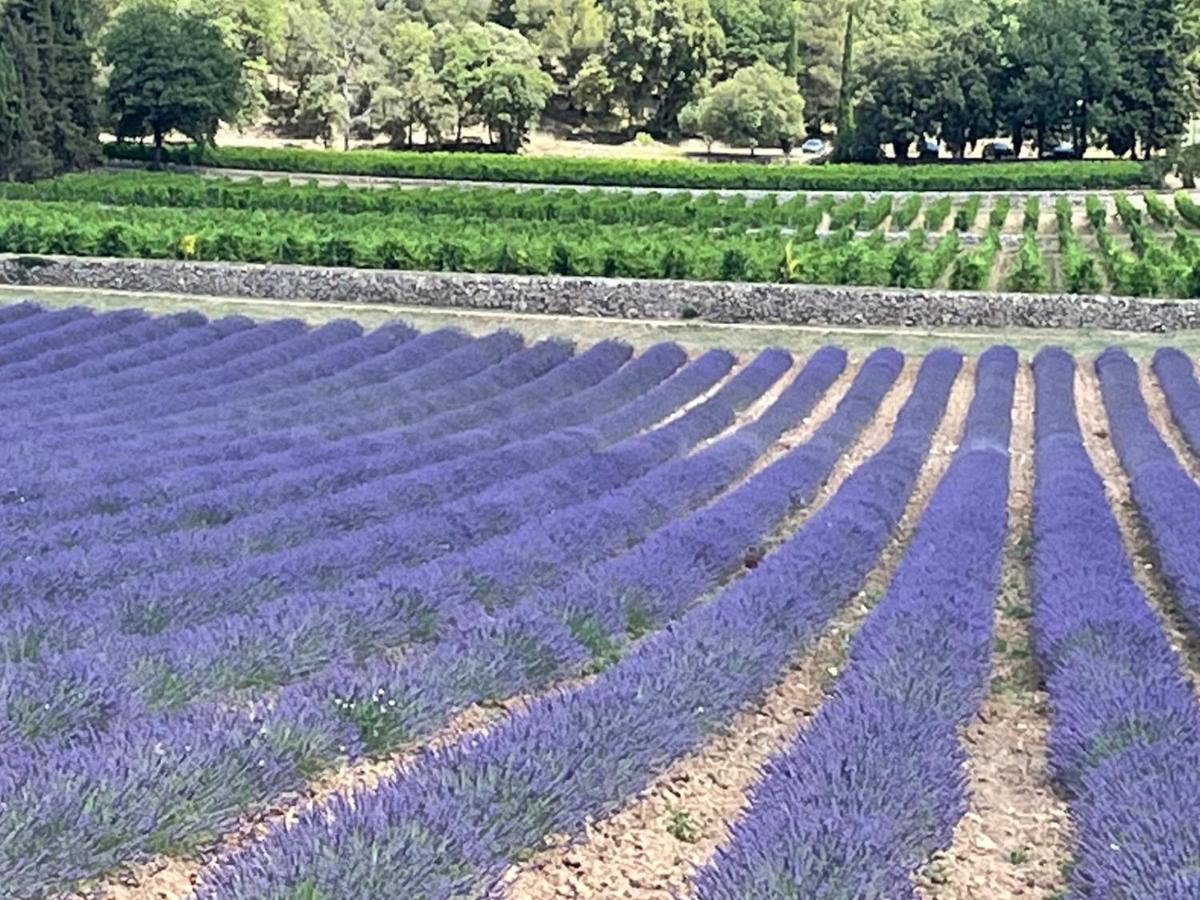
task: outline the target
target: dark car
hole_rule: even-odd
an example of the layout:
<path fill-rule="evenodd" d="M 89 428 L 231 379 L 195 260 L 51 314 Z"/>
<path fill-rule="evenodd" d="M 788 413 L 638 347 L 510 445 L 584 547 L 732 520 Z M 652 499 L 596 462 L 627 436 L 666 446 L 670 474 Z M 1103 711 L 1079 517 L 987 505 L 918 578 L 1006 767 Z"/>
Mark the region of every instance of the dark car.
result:
<path fill-rule="evenodd" d="M 1070 142 L 1061 142 L 1051 149 L 1049 156 L 1054 159 L 1058 160 L 1075 159 L 1077 155 L 1074 144 Z"/>
<path fill-rule="evenodd" d="M 982 148 L 982 158 L 985 160 L 993 160 L 1012 159 L 1016 157 L 1013 147 L 1008 141 L 990 141 Z"/>

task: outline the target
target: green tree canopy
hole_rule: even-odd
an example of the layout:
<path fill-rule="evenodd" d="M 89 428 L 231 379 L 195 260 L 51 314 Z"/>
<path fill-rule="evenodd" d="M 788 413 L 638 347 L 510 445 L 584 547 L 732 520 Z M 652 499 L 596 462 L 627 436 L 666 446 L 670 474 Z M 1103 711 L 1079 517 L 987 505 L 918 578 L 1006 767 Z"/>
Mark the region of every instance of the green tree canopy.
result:
<path fill-rule="evenodd" d="M 114 132 L 120 138 L 151 136 L 159 153 L 166 135 L 176 130 L 201 145 L 213 141 L 220 122 L 237 116 L 242 102 L 241 61 L 226 42 L 219 28 L 198 15 L 153 2 L 133 7 L 119 14 L 107 32 L 104 53 L 105 61 L 111 68 L 105 101 Z"/>
<path fill-rule="evenodd" d="M 553 87 L 553 81 L 536 66 L 501 60 L 489 66 L 482 74 L 478 102 L 479 112 L 490 133 L 497 137 L 500 149 L 505 152 L 516 152 L 525 141 L 530 125 L 541 112 Z"/>
<path fill-rule="evenodd" d="M 931 131 L 931 92 L 935 89 L 930 82 L 931 57 L 927 54 L 895 46 L 879 50 L 865 61 L 859 76 L 866 85 L 855 114 L 855 126 L 859 132 L 859 140 L 874 146 L 890 144 L 897 159 L 907 158 L 913 143 Z"/>
<path fill-rule="evenodd" d="M 611 18 L 612 26 L 606 51 L 605 66 L 611 78 L 617 103 L 632 125 L 648 124 L 653 132 L 667 133 L 675 129 L 678 113 L 689 101 L 723 52 L 723 35 L 707 0 L 601 0 L 601 5 Z"/>
<path fill-rule="evenodd" d="M 705 137 L 709 142 L 716 140 L 741 147 L 779 146 L 787 152 L 804 133 L 804 102 L 793 79 L 766 63 L 757 63 L 715 86 L 706 96 L 687 107 L 681 117 L 681 125 Z"/>
<path fill-rule="evenodd" d="M 1195 16 L 1190 0 L 1104 0 L 1112 28 L 1118 75 L 1114 80 L 1107 101 L 1107 145 L 1117 155 L 1134 152 L 1139 144 L 1144 153 L 1168 146 L 1181 134 L 1188 116 L 1194 109 L 1196 77 L 1190 64 L 1196 53 L 1196 36 L 1190 20 Z"/>
<path fill-rule="evenodd" d="M 1018 134 L 1031 129 L 1039 149 L 1048 149 L 1058 140 L 1069 139 L 1081 155 L 1088 145 L 1093 125 L 1104 122 L 1104 104 L 1118 78 L 1117 61 L 1108 14 L 1098 0 L 1041 0 L 1035 3 L 1025 3 L 1018 7 L 1016 25 L 1009 38 L 1009 71 L 1001 105 L 1010 131 Z"/>
<path fill-rule="evenodd" d="M 97 126 L 95 111 L 95 73 L 85 29 L 92 16 L 81 0 L 12 0 L 0 8 L 0 178 L 34 178 L 85 167 L 98 157 Z"/>
<path fill-rule="evenodd" d="M 604 54 L 611 26 L 610 18 L 596 0 L 516 0 L 515 13 L 517 26 L 535 45 L 543 68 L 554 80 L 554 98 L 562 109 L 584 112 L 591 106 L 602 112 L 607 109 L 607 98 L 612 94 L 612 83 L 604 66 Z"/>

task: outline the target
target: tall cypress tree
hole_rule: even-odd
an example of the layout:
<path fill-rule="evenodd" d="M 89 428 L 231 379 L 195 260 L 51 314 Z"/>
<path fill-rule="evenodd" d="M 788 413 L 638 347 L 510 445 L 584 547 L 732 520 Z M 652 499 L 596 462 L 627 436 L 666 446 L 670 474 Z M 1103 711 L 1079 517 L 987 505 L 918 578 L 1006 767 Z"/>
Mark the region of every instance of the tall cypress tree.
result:
<path fill-rule="evenodd" d="M 94 75 L 91 52 L 84 35 L 80 0 L 10 0 L 0 14 L 0 178 L 32 179 L 90 165 L 98 156 Z"/>
<path fill-rule="evenodd" d="M 45 0 L 49 14 L 49 43 L 44 65 L 47 75 L 45 96 L 51 112 L 43 138 L 55 160 L 56 168 L 61 171 L 84 168 L 97 161 L 99 154 L 96 98 L 92 52 L 84 32 L 85 13 L 81 0 Z"/>
<path fill-rule="evenodd" d="M 9 23 L 6 11 L 0 11 L 0 179 L 15 177 L 15 169 L 21 145 L 28 139 L 28 123 L 25 114 L 23 90 L 17 73 L 14 55 L 18 36 Z"/>

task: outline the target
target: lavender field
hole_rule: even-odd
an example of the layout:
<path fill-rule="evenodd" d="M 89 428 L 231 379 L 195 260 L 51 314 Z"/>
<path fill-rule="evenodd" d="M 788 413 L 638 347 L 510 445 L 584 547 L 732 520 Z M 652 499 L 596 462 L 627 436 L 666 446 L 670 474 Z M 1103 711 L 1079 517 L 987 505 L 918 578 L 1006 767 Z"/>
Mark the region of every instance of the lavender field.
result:
<path fill-rule="evenodd" d="M 763 350 L 755 355 L 607 341 L 589 343 L 357 325 L 18 305 L 0 306 L 0 472 L 0 898 L 363 900 L 446 898 L 1085 898 L 1195 900 L 1200 884 L 1200 390 L 1190 357 L 1167 347 L 1148 357 L 992 347 L 981 354 Z"/>

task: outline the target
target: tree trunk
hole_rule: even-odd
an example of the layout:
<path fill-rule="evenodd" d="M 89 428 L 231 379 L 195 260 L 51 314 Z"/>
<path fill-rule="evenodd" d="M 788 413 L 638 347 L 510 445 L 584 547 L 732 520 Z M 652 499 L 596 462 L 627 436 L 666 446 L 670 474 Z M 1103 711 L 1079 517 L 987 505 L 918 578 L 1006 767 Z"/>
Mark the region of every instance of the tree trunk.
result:
<path fill-rule="evenodd" d="M 161 129 L 156 128 L 154 134 L 154 169 L 162 169 L 163 144 L 164 135 Z"/>

